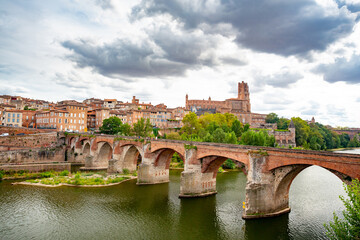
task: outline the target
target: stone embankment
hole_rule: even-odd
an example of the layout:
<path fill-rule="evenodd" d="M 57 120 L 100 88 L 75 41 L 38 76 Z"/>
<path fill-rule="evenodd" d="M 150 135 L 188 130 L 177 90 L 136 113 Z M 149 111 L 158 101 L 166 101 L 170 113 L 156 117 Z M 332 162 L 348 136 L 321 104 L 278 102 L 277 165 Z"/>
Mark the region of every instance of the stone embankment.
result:
<path fill-rule="evenodd" d="M 42 133 L 23 135 L 12 135 L 0 137 L 0 169 L 9 171 L 10 170 L 16 171 L 23 170 L 27 170 L 30 172 L 35 172 L 53 170 L 58 171 L 71 170 L 71 164 L 66 162 L 66 153 L 65 138 L 61 138 L 58 133 L 54 132 Z"/>

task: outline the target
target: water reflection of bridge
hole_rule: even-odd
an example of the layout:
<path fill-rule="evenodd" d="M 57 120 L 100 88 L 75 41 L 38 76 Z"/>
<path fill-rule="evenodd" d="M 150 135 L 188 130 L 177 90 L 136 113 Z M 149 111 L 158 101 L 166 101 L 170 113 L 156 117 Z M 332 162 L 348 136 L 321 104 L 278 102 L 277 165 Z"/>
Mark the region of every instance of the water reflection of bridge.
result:
<path fill-rule="evenodd" d="M 198 197 L 211 195 L 216 193 L 216 176 L 219 168 L 227 158 L 242 163 L 244 172 L 247 176 L 246 195 L 246 205 L 243 216 L 245 218 L 257 218 L 275 216 L 290 211 L 289 204 L 289 190 L 292 181 L 301 171 L 310 166 L 314 165 L 322 167 L 332 172 L 343 181 L 348 183 L 354 178 L 360 178 L 360 155 L 335 153 L 320 151 L 310 151 L 248 146 L 226 144 L 191 142 L 167 140 L 141 139 L 130 137 L 120 137 L 104 135 L 93 136 L 89 135 L 67 136 L 68 160 L 74 162 L 84 162 L 87 169 L 105 169 L 109 172 L 122 172 L 124 168 L 134 172 L 138 168 L 138 179 L 137 184 L 157 184 L 169 181 L 169 167 L 172 155 L 176 152 L 184 162 L 184 170 L 181 175 L 180 197 Z"/>

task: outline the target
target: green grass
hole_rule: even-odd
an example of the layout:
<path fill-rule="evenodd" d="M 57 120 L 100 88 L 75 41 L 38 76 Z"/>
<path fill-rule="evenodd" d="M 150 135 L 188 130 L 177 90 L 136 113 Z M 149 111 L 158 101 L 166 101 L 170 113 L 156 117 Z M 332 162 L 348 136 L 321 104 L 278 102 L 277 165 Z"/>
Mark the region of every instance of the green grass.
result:
<path fill-rule="evenodd" d="M 105 185 L 114 183 L 118 183 L 124 180 L 128 179 L 130 178 L 126 176 L 118 177 L 119 176 L 114 177 L 110 177 L 106 179 L 102 177 L 88 177 L 82 176 L 79 172 L 74 175 L 69 177 L 65 176 L 56 176 L 49 178 L 44 178 L 38 179 L 26 180 L 26 182 L 33 183 L 41 183 L 41 184 L 54 186 L 63 183 L 82 186 L 83 185 Z"/>

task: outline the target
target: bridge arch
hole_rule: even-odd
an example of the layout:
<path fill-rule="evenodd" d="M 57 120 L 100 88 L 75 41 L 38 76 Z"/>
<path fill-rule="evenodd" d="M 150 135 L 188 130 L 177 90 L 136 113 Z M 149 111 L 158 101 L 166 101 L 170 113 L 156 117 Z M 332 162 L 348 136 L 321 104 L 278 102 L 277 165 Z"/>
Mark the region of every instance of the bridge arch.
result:
<path fill-rule="evenodd" d="M 98 142 L 98 149 L 95 160 L 94 161 L 94 166 L 100 168 L 107 168 L 109 165 L 109 161 L 112 157 L 113 148 L 112 147 L 108 142 Z"/>
<path fill-rule="evenodd" d="M 90 156 L 91 152 L 90 150 L 91 148 L 90 142 L 86 141 L 84 144 L 82 151 L 84 158 L 87 158 L 85 157 Z"/>
<path fill-rule="evenodd" d="M 285 208 L 288 204 L 289 200 L 289 194 L 291 186 L 294 180 L 301 172 L 309 167 L 313 166 L 317 166 L 328 171 L 340 179 L 342 182 L 349 183 L 351 182 L 351 177 L 338 171 L 320 166 L 316 165 L 302 164 L 295 165 L 288 165 L 274 169 L 273 171 L 279 181 L 275 181 L 275 198 L 278 203 L 277 205 L 281 208 Z"/>
<path fill-rule="evenodd" d="M 136 171 L 139 164 L 141 164 L 143 158 L 142 149 L 135 145 L 123 145 L 122 148 L 124 152 L 123 154 L 123 158 L 122 169 L 127 169 L 131 172 L 132 172 Z"/>
<path fill-rule="evenodd" d="M 174 154 L 177 153 L 183 162 L 185 163 L 185 160 L 183 154 L 182 154 L 177 150 L 179 149 L 167 148 L 161 148 L 152 153 L 156 155 L 156 157 L 154 162 L 154 166 L 156 167 L 161 166 L 165 166 L 165 169 L 169 169 L 171 160 Z"/>

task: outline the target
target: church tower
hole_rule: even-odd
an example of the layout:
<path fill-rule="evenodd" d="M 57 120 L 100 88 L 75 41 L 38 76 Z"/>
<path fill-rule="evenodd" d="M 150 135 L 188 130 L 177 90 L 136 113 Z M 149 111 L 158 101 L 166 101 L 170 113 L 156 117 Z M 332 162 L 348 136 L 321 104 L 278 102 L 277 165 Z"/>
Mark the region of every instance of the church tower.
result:
<path fill-rule="evenodd" d="M 239 81 L 238 86 L 238 99 L 241 100 L 250 100 L 249 93 L 249 91 L 248 84 L 243 81 L 240 83 Z"/>

